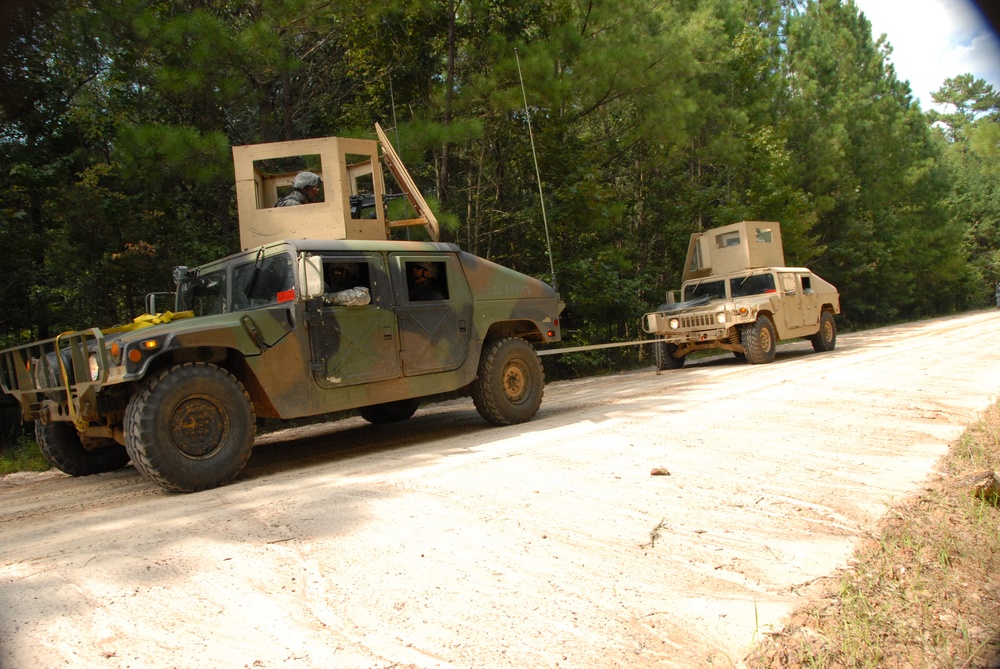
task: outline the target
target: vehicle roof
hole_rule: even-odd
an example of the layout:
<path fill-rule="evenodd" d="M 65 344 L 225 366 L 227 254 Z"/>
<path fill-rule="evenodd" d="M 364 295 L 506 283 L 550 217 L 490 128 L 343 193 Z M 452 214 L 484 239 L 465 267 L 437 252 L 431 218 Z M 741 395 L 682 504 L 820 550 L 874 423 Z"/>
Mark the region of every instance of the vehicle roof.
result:
<path fill-rule="evenodd" d="M 257 253 L 261 249 L 265 250 L 288 246 L 292 246 L 296 251 L 315 252 L 362 252 L 366 251 L 387 252 L 397 251 L 418 253 L 423 252 L 446 252 L 451 253 L 462 252 L 457 245 L 450 243 L 422 241 L 368 240 L 352 240 L 334 239 L 330 240 L 302 239 L 285 239 L 242 251 L 203 264 L 199 267 L 205 267 L 223 264 L 237 258 L 245 258 Z"/>
<path fill-rule="evenodd" d="M 457 252 L 461 250 L 456 244 L 441 242 L 390 240 L 341 240 L 291 239 L 267 245 L 268 247 L 287 243 L 302 251 L 399 251 L 422 252 L 436 251 L 441 252 Z"/>
<path fill-rule="evenodd" d="M 698 278 L 685 281 L 684 284 L 693 283 L 699 283 L 707 281 L 724 279 L 731 277 L 738 277 L 745 276 L 749 274 L 773 272 L 794 272 L 815 274 L 810 269 L 803 267 L 762 267 L 760 268 L 749 268 L 735 272 L 723 274 L 713 274 Z"/>

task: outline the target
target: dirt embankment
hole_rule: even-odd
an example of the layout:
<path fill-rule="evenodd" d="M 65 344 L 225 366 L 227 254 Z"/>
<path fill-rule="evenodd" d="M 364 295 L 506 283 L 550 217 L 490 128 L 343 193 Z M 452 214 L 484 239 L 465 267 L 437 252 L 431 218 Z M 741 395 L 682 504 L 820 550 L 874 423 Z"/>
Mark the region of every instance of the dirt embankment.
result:
<path fill-rule="evenodd" d="M 169 495 L 131 470 L 75 480 L 53 472 L 0 478 L 0 668 L 79 667 L 673 667 L 727 666 L 743 657 L 752 642 L 810 596 L 810 583 L 844 565 L 857 542 L 872 530 L 887 503 L 918 490 L 947 446 L 1000 392 L 1000 312 L 990 311 L 842 336 L 834 352 L 815 355 L 807 342 L 780 347 L 776 363 L 752 367 L 728 355 L 658 375 L 651 371 L 549 384 L 539 416 L 529 424 L 499 429 L 485 426 L 468 400 L 426 407 L 404 425 L 372 427 L 357 419 L 262 437 L 245 472 L 231 486 L 192 495 Z"/>

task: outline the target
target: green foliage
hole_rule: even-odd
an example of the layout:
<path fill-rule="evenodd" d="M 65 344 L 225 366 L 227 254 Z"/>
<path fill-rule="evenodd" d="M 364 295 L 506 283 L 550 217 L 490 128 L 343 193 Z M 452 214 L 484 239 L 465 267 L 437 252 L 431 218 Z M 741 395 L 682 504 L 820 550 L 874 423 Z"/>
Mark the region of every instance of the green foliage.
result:
<path fill-rule="evenodd" d="M 907 84 L 899 82 L 887 60 L 890 49 L 885 43 L 872 41 L 870 25 L 853 4 L 836 1 L 812 4 L 788 23 L 789 68 L 795 83 L 789 105 L 788 142 L 801 161 L 798 177 L 801 189 L 812 195 L 817 219 L 812 231 L 824 251 L 812 266 L 839 287 L 851 322 L 872 324 L 966 308 L 967 278 L 962 268 L 961 228 L 948 223 L 946 203 L 948 180 L 925 117 L 913 101 Z"/>
<path fill-rule="evenodd" d="M 945 130 L 937 136 L 944 155 L 944 164 L 949 172 L 950 190 L 948 201 L 951 226 L 963 231 L 967 264 L 960 269 L 968 275 L 968 294 L 971 307 L 992 304 L 994 286 L 1000 282 L 1000 166 L 1000 95 L 984 81 L 966 74 L 949 80 L 933 95 L 936 101 L 947 104 L 952 111 L 931 113 L 929 117 Z"/>
<path fill-rule="evenodd" d="M 854 324 L 872 324 L 982 305 L 993 283 L 1000 281 L 999 96 L 984 82 L 964 73 L 947 80 L 934 99 L 950 108 L 923 115 L 887 60 L 892 47 L 872 38 L 870 26 L 851 1 L 719 0 L 687 1 L 395 0 L 378 4 L 348 0 L 70 0 L 23 0 L 4 10 L 0 39 L 0 252 L 6 271 L 0 282 L 0 336 L 7 342 L 50 335 L 64 329 L 121 322 L 138 315 L 147 291 L 168 290 L 172 264 L 196 264 L 238 248 L 230 145 L 330 135 L 371 136 L 372 121 L 381 121 L 440 219 L 445 239 L 521 271 L 547 278 L 553 261 L 574 344 L 636 337 L 638 317 L 678 283 L 689 234 L 740 220 L 780 220 L 789 264 L 809 264 L 841 289 L 847 317 Z"/>
<path fill-rule="evenodd" d="M 24 437 L 8 445 L 0 443 L 0 476 L 16 472 L 27 471 L 41 472 L 50 469 L 50 465 L 45 459 L 34 440 Z"/>

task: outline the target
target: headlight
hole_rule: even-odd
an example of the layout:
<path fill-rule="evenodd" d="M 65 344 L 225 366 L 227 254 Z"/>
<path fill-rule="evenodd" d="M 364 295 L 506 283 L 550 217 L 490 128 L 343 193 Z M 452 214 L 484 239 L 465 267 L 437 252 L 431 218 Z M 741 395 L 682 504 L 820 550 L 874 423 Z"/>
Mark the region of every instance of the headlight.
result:
<path fill-rule="evenodd" d="M 679 321 L 680 320 L 676 318 L 672 318 L 669 322 L 669 327 L 672 329 L 678 329 L 680 325 Z"/>
<path fill-rule="evenodd" d="M 100 372 L 98 360 L 96 353 L 91 353 L 89 356 L 89 362 L 90 380 L 95 382 L 98 378 Z"/>
<path fill-rule="evenodd" d="M 725 312 L 718 312 L 716 315 L 716 322 L 719 324 L 725 324 L 726 322 L 726 316 Z"/>

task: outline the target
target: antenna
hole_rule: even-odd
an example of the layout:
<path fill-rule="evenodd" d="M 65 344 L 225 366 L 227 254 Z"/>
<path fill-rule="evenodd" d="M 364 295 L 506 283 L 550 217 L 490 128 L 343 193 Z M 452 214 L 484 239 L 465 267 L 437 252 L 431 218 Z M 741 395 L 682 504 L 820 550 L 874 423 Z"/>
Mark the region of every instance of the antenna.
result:
<path fill-rule="evenodd" d="M 394 99 L 394 95 L 391 76 L 390 73 L 389 80 L 389 88 L 394 131 L 396 136 L 396 146 L 401 146 L 398 129 L 398 122 L 396 116 L 396 109 Z"/>
<path fill-rule="evenodd" d="M 389 79 L 389 88 L 394 132 L 396 139 L 396 144 L 402 151 L 402 147 L 399 135 L 399 125 L 396 116 L 396 111 L 392 81 L 392 76 L 390 72 Z M 409 201 L 407 197 L 404 203 L 404 213 L 409 216 Z M 410 240 L 410 232 L 409 227 L 406 227 L 404 232 L 407 240 Z"/>
<path fill-rule="evenodd" d="M 517 49 L 515 48 L 515 55 L 527 122 L 528 126 L 529 134 L 540 199 L 547 250 L 550 262 L 550 270 L 552 278 L 552 288 L 558 292 L 555 272 L 546 214 L 542 184 L 533 135 L 531 122 L 531 118 L 528 107 L 522 73 Z"/>

